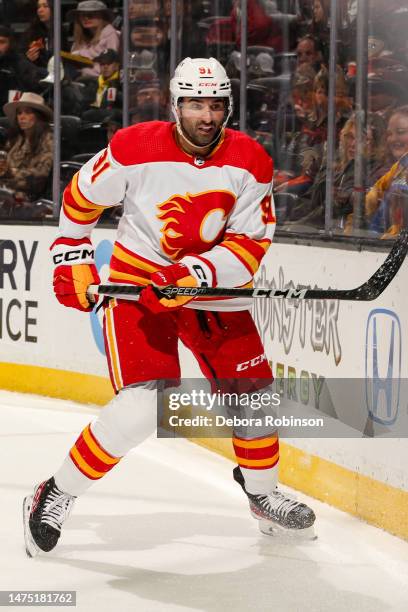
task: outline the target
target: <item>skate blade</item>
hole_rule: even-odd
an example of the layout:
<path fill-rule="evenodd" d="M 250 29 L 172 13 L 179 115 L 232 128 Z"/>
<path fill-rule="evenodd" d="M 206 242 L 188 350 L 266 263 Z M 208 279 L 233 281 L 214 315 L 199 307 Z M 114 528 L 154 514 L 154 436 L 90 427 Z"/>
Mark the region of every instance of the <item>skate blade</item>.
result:
<path fill-rule="evenodd" d="M 259 519 L 258 525 L 261 532 L 266 535 L 271 536 L 283 541 L 300 542 L 314 541 L 318 539 L 313 526 L 303 529 L 291 529 L 283 527 L 270 521 Z"/>
<path fill-rule="evenodd" d="M 33 540 L 29 526 L 29 520 L 32 502 L 33 500 L 33 495 L 25 496 L 23 503 L 23 515 L 24 533 L 25 547 L 26 553 L 28 557 L 33 558 L 37 556 L 39 552 L 39 548 L 38 547 Z"/>

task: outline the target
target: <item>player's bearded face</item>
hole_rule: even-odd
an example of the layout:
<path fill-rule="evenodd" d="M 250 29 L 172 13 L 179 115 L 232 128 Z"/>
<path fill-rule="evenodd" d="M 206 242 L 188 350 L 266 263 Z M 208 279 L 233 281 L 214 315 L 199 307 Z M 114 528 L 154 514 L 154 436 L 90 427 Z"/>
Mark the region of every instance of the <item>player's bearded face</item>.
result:
<path fill-rule="evenodd" d="M 225 99 L 221 98 L 184 98 L 179 107 L 179 111 L 180 123 L 183 131 L 191 142 L 199 146 L 204 146 L 211 143 L 216 137 L 223 123 L 225 115 Z"/>

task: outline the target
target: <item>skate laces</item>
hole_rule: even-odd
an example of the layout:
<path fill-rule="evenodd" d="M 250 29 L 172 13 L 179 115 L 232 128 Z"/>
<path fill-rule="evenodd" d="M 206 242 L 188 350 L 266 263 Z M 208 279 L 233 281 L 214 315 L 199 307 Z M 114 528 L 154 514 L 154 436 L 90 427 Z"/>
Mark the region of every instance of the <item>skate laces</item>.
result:
<path fill-rule="evenodd" d="M 41 522 L 45 523 L 61 532 L 61 526 L 69 515 L 75 500 L 75 497 L 61 491 L 56 487 L 54 487 L 48 494 L 41 515 Z"/>
<path fill-rule="evenodd" d="M 264 507 L 267 511 L 274 511 L 279 514 L 285 519 L 291 511 L 300 506 L 302 503 L 293 498 L 286 496 L 279 491 L 275 491 L 268 495 L 263 496 L 259 496 L 260 505 Z"/>

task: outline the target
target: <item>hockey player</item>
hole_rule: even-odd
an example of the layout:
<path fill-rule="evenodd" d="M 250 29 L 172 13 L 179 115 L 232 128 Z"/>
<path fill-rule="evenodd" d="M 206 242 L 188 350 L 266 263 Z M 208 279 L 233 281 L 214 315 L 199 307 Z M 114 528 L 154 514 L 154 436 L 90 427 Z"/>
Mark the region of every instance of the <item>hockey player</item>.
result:
<path fill-rule="evenodd" d="M 104 335 L 109 372 L 116 396 L 81 433 L 60 468 L 51 478 L 35 487 L 34 494 L 24 499 L 24 517 L 27 551 L 30 556 L 53 549 L 76 498 L 113 468 L 129 450 L 144 440 L 155 429 L 157 380 L 180 378 L 177 344 L 179 338 L 194 354 L 205 376 L 211 380 L 229 380 L 241 393 L 268 388 L 274 379 L 257 330 L 249 311 L 250 299 L 163 298 L 155 289 L 170 286 L 248 287 L 272 239 L 275 222 L 271 190 L 273 162 L 261 146 L 244 134 L 225 128 L 232 111 L 231 85 L 224 69 L 216 59 L 187 58 L 180 63 L 169 85 L 175 122 L 144 122 L 116 132 L 108 147 L 84 165 L 65 190 L 58 235 L 51 248 L 54 265 L 54 290 L 59 303 L 88 313 L 93 308 L 87 296 L 88 286 L 99 282 L 90 235 L 105 207 L 124 205 L 110 264 L 109 282 L 146 285 L 138 302 L 110 298 L 104 305 Z M 276 489 L 279 442 L 275 431 L 256 437 L 234 430 L 233 443 L 237 459 L 234 476 L 248 498 L 252 515 L 260 520 L 262 531 L 269 532 L 274 526 L 293 531 L 308 529 L 316 519 L 312 509 Z"/>

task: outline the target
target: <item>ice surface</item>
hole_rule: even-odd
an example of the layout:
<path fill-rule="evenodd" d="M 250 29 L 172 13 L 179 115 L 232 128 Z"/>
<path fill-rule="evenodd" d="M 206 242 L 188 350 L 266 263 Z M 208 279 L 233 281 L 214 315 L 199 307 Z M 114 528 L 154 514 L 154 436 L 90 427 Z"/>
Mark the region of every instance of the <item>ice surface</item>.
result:
<path fill-rule="evenodd" d="M 319 540 L 305 543 L 282 542 L 259 533 L 256 522 L 249 515 L 246 499 L 232 479 L 230 462 L 187 441 L 151 438 L 122 461 L 120 465 L 76 502 L 72 515 L 64 528 L 59 546 L 52 552 L 33 559 L 26 558 L 23 546 L 21 508 L 23 496 L 39 481 L 48 477 L 57 469 L 79 432 L 98 412 L 98 408 L 36 396 L 0 392 L 0 463 L 1 467 L 0 586 L 1 590 L 77 590 L 77 611 L 180 611 L 272 610 L 276 612 L 379 612 L 408 610 L 408 543 L 301 494 L 296 495 L 313 507 L 317 515 L 316 530 Z"/>

